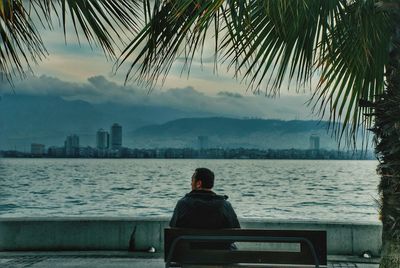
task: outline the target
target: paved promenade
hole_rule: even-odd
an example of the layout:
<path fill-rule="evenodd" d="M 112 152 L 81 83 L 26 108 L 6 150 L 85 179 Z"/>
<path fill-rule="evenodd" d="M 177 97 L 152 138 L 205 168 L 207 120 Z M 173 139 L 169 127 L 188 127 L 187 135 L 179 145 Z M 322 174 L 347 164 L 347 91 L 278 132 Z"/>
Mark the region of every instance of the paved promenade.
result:
<path fill-rule="evenodd" d="M 158 253 L 153 254 L 145 253 L 107 252 L 75 252 L 63 253 L 41 252 L 0 252 L 0 268 L 63 268 L 114 268 L 164 268 L 165 266 L 162 258 L 162 254 Z M 335 268 L 346 267 L 353 268 L 357 267 L 362 268 L 378 268 L 379 259 L 373 259 L 371 260 L 348 256 L 328 256 L 328 268 Z"/>

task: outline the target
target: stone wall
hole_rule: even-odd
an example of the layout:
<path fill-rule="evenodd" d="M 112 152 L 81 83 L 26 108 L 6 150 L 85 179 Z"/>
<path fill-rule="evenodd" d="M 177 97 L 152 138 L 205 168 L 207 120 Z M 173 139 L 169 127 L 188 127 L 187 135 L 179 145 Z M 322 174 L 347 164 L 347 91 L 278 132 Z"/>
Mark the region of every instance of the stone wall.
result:
<path fill-rule="evenodd" d="M 150 247 L 154 247 L 158 252 L 163 251 L 163 229 L 168 226 L 168 218 L 117 218 L 105 217 L 87 218 L 69 217 L 67 218 L 0 218 L 0 251 L 58 251 L 62 250 L 69 251 L 96 250 L 128 250 L 130 244 L 136 251 L 145 251 Z M 266 229 L 309 230 L 327 230 L 327 241 L 328 255 L 360 255 L 365 251 L 369 251 L 375 256 L 379 256 L 381 245 L 381 225 L 377 223 L 351 223 L 294 221 L 239 219 L 243 228 Z"/>

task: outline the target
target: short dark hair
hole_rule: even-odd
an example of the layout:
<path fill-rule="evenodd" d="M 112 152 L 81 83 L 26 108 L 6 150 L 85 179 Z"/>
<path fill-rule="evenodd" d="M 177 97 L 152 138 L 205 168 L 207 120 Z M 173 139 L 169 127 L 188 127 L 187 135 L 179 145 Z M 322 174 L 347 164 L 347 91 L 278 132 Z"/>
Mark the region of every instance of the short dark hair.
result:
<path fill-rule="evenodd" d="M 195 171 L 194 177 L 195 181 L 199 181 L 198 180 L 202 181 L 202 188 L 211 189 L 214 185 L 214 174 L 210 169 L 204 168 L 196 168 Z"/>

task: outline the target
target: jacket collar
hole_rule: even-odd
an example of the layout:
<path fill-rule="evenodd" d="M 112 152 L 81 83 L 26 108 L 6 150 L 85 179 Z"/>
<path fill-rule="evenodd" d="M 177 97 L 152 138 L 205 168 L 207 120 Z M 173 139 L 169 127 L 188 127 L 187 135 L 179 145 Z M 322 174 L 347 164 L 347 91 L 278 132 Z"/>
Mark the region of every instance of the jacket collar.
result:
<path fill-rule="evenodd" d="M 212 191 L 202 190 L 193 190 L 188 194 L 203 194 L 216 195 L 216 193 Z"/>
<path fill-rule="evenodd" d="M 198 190 L 193 190 L 187 194 L 186 195 L 186 196 L 191 197 L 197 196 L 197 197 L 209 199 L 228 199 L 228 196 L 224 195 L 219 195 L 212 191 Z"/>

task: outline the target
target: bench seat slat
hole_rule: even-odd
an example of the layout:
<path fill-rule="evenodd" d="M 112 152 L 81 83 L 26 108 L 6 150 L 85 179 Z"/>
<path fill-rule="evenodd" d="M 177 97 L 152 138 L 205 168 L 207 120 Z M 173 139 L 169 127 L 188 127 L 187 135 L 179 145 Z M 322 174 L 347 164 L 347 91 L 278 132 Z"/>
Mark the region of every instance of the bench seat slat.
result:
<path fill-rule="evenodd" d="M 219 252 L 214 250 L 194 250 L 190 251 L 190 255 L 183 250 L 182 251 L 178 250 L 176 256 L 175 254 L 174 262 L 192 264 L 215 264 L 238 263 L 263 263 L 286 264 L 293 264 L 314 265 L 314 259 L 309 255 L 301 255 L 293 253 L 292 254 L 285 252 L 270 252 L 248 251 L 235 251 L 231 252 L 227 251 L 223 251 Z"/>

